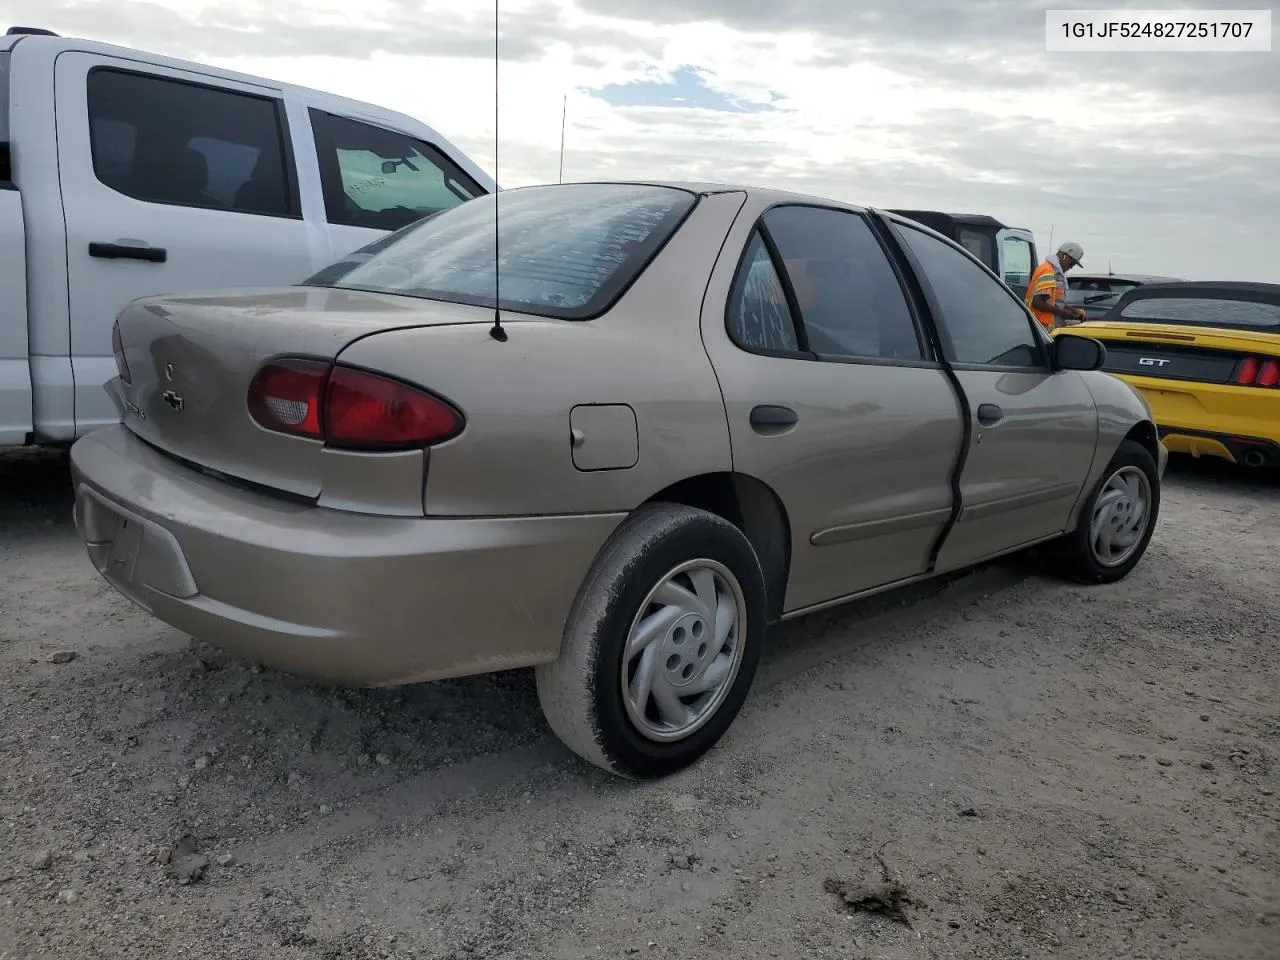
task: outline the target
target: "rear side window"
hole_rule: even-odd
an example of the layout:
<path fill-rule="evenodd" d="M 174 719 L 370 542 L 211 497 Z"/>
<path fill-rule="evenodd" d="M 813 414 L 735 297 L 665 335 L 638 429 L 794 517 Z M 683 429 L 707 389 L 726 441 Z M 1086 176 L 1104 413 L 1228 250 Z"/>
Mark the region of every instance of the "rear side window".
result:
<path fill-rule="evenodd" d="M 295 180 L 279 101 L 150 75 L 97 67 L 88 76 L 89 121 L 95 174 L 102 183 L 119 193 L 147 202 L 284 218 L 298 215 Z"/>
<path fill-rule="evenodd" d="M 1160 296 L 1134 299 L 1122 308 L 1120 315 L 1124 320 L 1135 320 L 1225 327 L 1239 329 L 1280 329 L 1280 304 L 1239 299 L 1212 297 L 1189 297 L 1181 298 Z"/>
<path fill-rule="evenodd" d="M 728 302 L 727 327 L 731 340 L 740 347 L 753 352 L 794 353 L 800 350 L 794 318 L 786 297 L 781 280 L 768 249 L 758 230 L 753 232 Z"/>
<path fill-rule="evenodd" d="M 320 163 L 328 222 L 335 224 L 389 230 L 397 229 L 485 193 L 484 189 L 434 146 L 399 133 L 357 121 L 331 115 L 312 108 L 310 115 Z"/>
<path fill-rule="evenodd" d="M 775 246 L 799 308 L 808 349 L 822 358 L 922 360 L 924 356 L 912 314 L 891 263 L 867 221 L 858 213 L 811 206 L 785 205 L 768 210 L 762 221 Z"/>
<path fill-rule="evenodd" d="M 12 186 L 12 178 L 9 124 L 9 86 L 10 52 L 0 52 L 0 188 Z"/>
<path fill-rule="evenodd" d="M 497 237 L 501 251 L 500 290 L 502 309 L 566 319 L 584 319 L 604 313 L 639 275 L 697 202 L 694 193 L 674 188 L 626 184 L 575 184 L 530 187 L 477 197 L 374 243 L 313 277 L 308 284 L 375 291 L 452 302 L 488 306 L 495 305 L 495 203 L 497 207 Z"/>

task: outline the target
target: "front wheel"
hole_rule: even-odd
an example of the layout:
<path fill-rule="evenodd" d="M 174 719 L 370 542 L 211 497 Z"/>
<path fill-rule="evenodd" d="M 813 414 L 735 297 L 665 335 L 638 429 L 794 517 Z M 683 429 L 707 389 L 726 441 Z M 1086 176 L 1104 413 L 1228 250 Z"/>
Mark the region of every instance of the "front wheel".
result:
<path fill-rule="evenodd" d="M 638 510 L 622 524 L 606 544 L 584 582 L 567 623 L 561 657 L 536 669 L 538 697 L 552 730 L 579 756 L 611 772 L 636 779 L 668 775 L 694 762 L 720 740 L 740 710 L 755 673 L 765 632 L 765 585 L 758 558 L 741 530 L 710 512 L 674 504 L 652 504 Z"/>
<path fill-rule="evenodd" d="M 1160 479 L 1156 461 L 1145 447 L 1133 440 L 1125 440 L 1121 444 L 1081 512 L 1077 528 L 1053 546 L 1053 564 L 1064 577 L 1081 582 L 1099 584 L 1117 582 L 1130 574 L 1145 553 L 1157 523 L 1160 503 Z"/>

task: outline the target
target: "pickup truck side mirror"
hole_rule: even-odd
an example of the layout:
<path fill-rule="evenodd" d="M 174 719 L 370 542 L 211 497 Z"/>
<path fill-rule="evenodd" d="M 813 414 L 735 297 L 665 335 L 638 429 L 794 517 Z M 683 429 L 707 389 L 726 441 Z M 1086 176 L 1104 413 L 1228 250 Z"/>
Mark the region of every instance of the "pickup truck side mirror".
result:
<path fill-rule="evenodd" d="M 1099 340 L 1075 334 L 1063 332 L 1053 338 L 1053 353 L 1054 369 L 1061 370 L 1094 371 L 1102 368 L 1106 359 L 1106 350 L 1104 344 Z"/>

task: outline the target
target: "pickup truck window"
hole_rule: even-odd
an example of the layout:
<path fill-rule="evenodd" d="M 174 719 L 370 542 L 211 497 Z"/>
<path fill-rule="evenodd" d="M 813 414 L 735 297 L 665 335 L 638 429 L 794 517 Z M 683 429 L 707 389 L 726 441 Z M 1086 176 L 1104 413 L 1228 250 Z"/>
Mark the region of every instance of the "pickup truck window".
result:
<path fill-rule="evenodd" d="M 99 180 L 115 191 L 142 201 L 247 214 L 283 217 L 297 217 L 296 179 L 288 168 L 280 103 L 271 99 L 156 76 L 99 67 L 88 74 L 89 121 L 94 170 Z"/>
<path fill-rule="evenodd" d="M 483 189 L 437 149 L 421 141 L 393 131 L 312 109 L 310 113 L 321 170 L 328 222 L 335 224 L 393 231 L 485 193 Z"/>
<path fill-rule="evenodd" d="M 9 100 L 9 73 L 10 55 L 8 51 L 0 52 L 0 188 L 10 186 L 12 181 L 8 120 Z"/>
<path fill-rule="evenodd" d="M 1015 289 L 1024 290 L 1029 283 L 1033 269 L 1031 247 L 1028 241 L 1020 237 L 1006 237 L 1004 241 L 1004 279 L 1007 284 Z"/>

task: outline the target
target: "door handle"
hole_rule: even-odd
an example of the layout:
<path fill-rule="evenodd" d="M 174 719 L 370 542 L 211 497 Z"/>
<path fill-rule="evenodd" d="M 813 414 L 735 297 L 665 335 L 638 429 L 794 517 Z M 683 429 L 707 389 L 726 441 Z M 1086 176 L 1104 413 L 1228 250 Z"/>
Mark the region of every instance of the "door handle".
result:
<path fill-rule="evenodd" d="M 167 252 L 166 248 L 99 242 L 90 242 L 89 247 L 89 255 L 94 258 L 109 259 L 131 259 L 150 262 L 163 263 L 167 261 Z"/>
<path fill-rule="evenodd" d="M 984 426 L 993 426 L 1004 420 L 1004 412 L 999 406 L 989 403 L 983 403 L 978 406 L 976 413 L 976 418 L 979 423 Z"/>
<path fill-rule="evenodd" d="M 749 419 L 752 427 L 757 433 L 771 433 L 784 432 L 798 423 L 798 415 L 793 409 L 779 405 L 764 404 L 756 406 L 751 410 Z"/>

